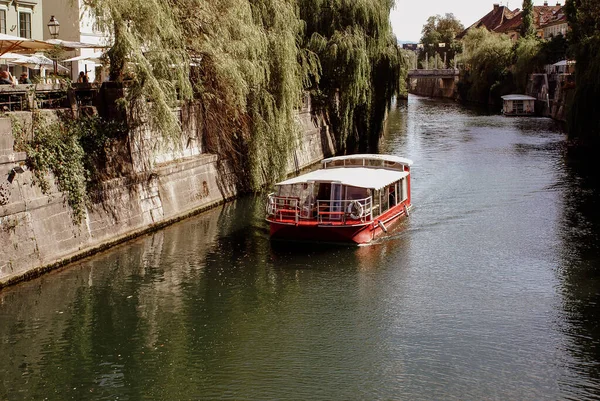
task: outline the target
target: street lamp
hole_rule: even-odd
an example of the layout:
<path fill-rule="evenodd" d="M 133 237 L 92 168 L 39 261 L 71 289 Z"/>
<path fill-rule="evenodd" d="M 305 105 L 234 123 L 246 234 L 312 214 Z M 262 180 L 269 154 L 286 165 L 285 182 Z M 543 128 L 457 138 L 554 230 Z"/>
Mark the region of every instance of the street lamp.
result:
<path fill-rule="evenodd" d="M 47 26 L 48 26 L 49 32 L 53 39 L 55 39 L 58 37 L 60 28 L 60 23 L 56 19 L 54 15 L 52 15 L 49 22 Z"/>
<path fill-rule="evenodd" d="M 60 28 L 60 24 L 54 15 L 52 15 L 48 24 L 48 28 L 49 32 L 53 39 L 57 39 L 59 32 Z M 57 60 L 54 60 L 54 74 L 56 77 L 57 73 Z"/>

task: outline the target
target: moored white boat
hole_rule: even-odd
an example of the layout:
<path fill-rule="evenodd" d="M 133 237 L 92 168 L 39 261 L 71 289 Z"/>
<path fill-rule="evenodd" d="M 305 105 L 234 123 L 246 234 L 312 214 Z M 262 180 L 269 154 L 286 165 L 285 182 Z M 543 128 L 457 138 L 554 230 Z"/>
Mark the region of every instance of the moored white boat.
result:
<path fill-rule="evenodd" d="M 408 216 L 411 207 L 410 184 L 410 172 L 411 160 L 397 156 L 369 154 L 360 154 L 328 158 L 322 161 L 322 168 L 275 184 L 275 192 L 268 195 L 266 220 L 270 223 L 270 233 L 272 238 L 332 242 L 367 243 L 388 230 L 389 227 L 403 216 Z"/>

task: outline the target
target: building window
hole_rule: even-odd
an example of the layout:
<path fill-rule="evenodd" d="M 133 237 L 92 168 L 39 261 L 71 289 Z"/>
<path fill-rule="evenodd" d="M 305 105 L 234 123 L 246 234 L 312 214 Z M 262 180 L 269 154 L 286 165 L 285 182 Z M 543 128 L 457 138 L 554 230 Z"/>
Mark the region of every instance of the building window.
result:
<path fill-rule="evenodd" d="M 25 38 L 31 38 L 31 13 L 21 12 L 19 12 L 19 36 Z"/>
<path fill-rule="evenodd" d="M 0 33 L 6 34 L 6 10 L 0 10 Z"/>

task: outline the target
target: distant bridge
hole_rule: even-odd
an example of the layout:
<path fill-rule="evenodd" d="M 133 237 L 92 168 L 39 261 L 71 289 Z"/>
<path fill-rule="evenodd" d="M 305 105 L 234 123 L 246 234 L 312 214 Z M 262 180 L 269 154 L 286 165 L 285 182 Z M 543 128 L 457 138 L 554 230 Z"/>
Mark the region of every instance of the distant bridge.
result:
<path fill-rule="evenodd" d="M 409 93 L 414 94 L 431 97 L 456 98 L 457 83 L 459 79 L 460 69 L 417 69 L 415 70 L 409 70 L 407 82 Z"/>
<path fill-rule="evenodd" d="M 458 69 L 411 69 L 408 73 L 409 78 L 416 77 L 428 77 L 449 78 L 453 78 L 460 75 L 460 70 Z"/>

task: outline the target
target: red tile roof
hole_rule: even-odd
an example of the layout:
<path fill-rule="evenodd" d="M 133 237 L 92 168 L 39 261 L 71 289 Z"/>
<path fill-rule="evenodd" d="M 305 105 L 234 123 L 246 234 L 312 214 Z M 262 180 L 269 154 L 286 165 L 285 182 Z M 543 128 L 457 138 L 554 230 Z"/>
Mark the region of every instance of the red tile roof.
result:
<path fill-rule="evenodd" d="M 549 6 L 545 5 L 543 6 L 534 6 L 533 9 L 534 21 L 534 25 L 538 28 L 546 24 L 551 21 L 555 17 L 556 13 L 561 11 L 562 6 L 558 5 L 554 6 Z"/>
<path fill-rule="evenodd" d="M 505 20 L 503 24 L 502 24 L 494 30 L 494 32 L 503 33 L 507 33 L 513 31 L 519 31 L 522 24 L 523 18 L 523 14 L 524 13 L 520 12 L 513 17 L 513 18 Z"/>
<path fill-rule="evenodd" d="M 567 19 L 566 14 L 563 8 L 562 7 L 558 10 L 554 11 L 553 16 L 547 20 L 546 20 L 544 24 L 541 25 L 541 29 L 542 28 L 546 26 L 553 25 L 561 23 L 566 23 Z"/>
<path fill-rule="evenodd" d="M 505 6 L 494 4 L 492 11 L 487 14 L 456 37 L 460 39 L 465 36 L 469 29 L 483 27 L 490 31 L 501 33 L 505 33 L 519 31 L 521 27 L 523 15 L 521 10 L 517 9 L 512 11 Z M 541 28 L 545 25 L 552 24 L 558 21 L 566 21 L 566 17 L 562 6 L 558 5 L 554 6 L 543 5 L 543 6 L 533 6 L 533 21 L 534 25 L 537 29 Z"/>
<path fill-rule="evenodd" d="M 512 18 L 520 11 L 517 9 L 512 11 L 505 6 L 495 4 L 492 10 L 482 18 L 473 24 L 460 34 L 458 36 L 459 38 L 464 36 L 469 29 L 473 28 L 477 28 L 484 27 L 490 31 L 495 31 L 499 27 L 507 20 Z"/>

